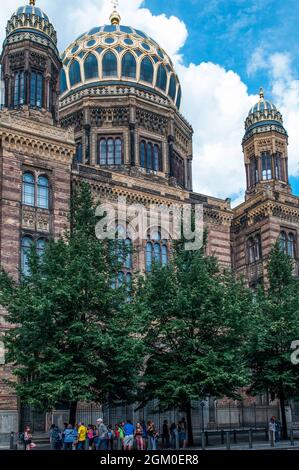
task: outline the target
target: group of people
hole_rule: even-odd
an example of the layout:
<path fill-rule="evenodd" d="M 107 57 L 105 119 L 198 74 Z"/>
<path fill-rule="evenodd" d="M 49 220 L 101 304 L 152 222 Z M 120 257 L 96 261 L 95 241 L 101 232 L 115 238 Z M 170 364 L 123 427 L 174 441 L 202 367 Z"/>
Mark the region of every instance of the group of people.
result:
<path fill-rule="evenodd" d="M 175 449 L 178 445 L 184 448 L 187 444 L 186 422 L 183 417 L 178 424 L 174 423 L 169 426 L 168 421 L 164 419 L 161 436 L 160 435 L 153 421 L 149 420 L 147 424 L 143 421 L 137 422 L 135 426 L 129 419 L 113 426 L 105 424 L 102 418 L 98 418 L 96 422 L 98 424 L 85 426 L 84 422 L 80 422 L 74 427 L 70 424 L 64 422 L 64 427 L 61 431 L 57 425 L 52 424 L 49 432 L 51 449 L 56 450 L 130 450 L 134 449 L 141 450 L 156 450 L 158 446 L 158 441 L 160 436 L 162 440 L 161 444 L 163 448 L 171 448 Z"/>
<path fill-rule="evenodd" d="M 70 424 L 64 422 L 64 429 L 60 430 L 57 425 L 53 424 L 49 431 L 51 447 L 54 450 L 132 450 L 133 448 L 139 450 L 156 450 L 160 436 L 153 421 L 149 420 L 147 424 L 143 421 L 137 422 L 135 426 L 129 419 L 113 426 L 105 424 L 102 418 L 99 418 L 96 425 L 91 425 L 85 426 L 84 422 L 80 422 L 74 427 Z M 179 441 L 180 447 L 186 447 L 186 423 L 184 418 L 177 424 L 173 423 L 170 427 L 167 420 L 164 421 L 161 435 L 163 448 L 176 448 Z"/>
<path fill-rule="evenodd" d="M 270 438 L 271 440 L 271 436 L 274 442 L 279 442 L 281 438 L 281 422 L 274 416 L 272 416 L 269 423 L 269 427 Z M 272 437 L 271 435 L 272 433 Z"/>

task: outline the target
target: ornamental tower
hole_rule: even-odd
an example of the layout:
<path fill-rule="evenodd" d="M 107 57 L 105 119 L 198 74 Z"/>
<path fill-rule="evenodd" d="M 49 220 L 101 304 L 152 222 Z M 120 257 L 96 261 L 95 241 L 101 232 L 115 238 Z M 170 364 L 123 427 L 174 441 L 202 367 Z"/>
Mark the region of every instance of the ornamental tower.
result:
<path fill-rule="evenodd" d="M 39 8 L 35 6 L 35 0 L 30 0 L 29 5 L 19 7 L 7 23 L 6 36 L 1 57 L 2 77 L 4 84 L 4 108 L 27 111 L 30 116 L 38 115 L 38 117 L 58 121 L 59 73 L 62 66 L 57 48 L 57 39 L 56 32 L 47 15 Z"/>
<path fill-rule="evenodd" d="M 247 187 L 246 198 L 250 198 L 251 196 L 260 192 L 266 188 L 290 193 L 290 187 L 288 181 L 288 136 L 283 124 L 282 115 L 273 103 L 265 99 L 263 90 L 261 87 L 259 101 L 250 110 L 245 122 L 245 133 L 242 144 L 243 148 L 246 172 Z"/>

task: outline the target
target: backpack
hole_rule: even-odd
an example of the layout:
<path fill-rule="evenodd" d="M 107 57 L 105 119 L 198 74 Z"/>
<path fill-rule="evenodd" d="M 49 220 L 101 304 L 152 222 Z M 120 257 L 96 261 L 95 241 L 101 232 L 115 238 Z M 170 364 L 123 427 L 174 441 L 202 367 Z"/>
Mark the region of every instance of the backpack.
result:
<path fill-rule="evenodd" d="M 19 434 L 19 438 L 20 442 L 25 443 L 25 439 L 24 432 L 20 433 Z"/>

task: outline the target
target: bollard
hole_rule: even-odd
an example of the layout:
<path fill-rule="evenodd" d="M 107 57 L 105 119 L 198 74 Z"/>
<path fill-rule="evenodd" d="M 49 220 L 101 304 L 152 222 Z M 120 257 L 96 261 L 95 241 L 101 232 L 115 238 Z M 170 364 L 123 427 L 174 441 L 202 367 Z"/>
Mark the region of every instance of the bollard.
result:
<path fill-rule="evenodd" d="M 203 431 L 201 434 L 201 444 L 202 450 L 205 450 L 206 447 L 205 434 Z"/>
<path fill-rule="evenodd" d="M 249 449 L 252 449 L 253 445 L 252 436 L 253 438 L 252 433 L 252 429 L 250 429 L 248 434 L 249 442 Z"/>
<path fill-rule="evenodd" d="M 15 446 L 14 445 L 14 433 L 13 430 L 10 434 L 10 450 L 14 450 Z"/>
<path fill-rule="evenodd" d="M 230 432 L 226 432 L 226 449 L 229 450 L 230 450 Z"/>
<path fill-rule="evenodd" d="M 294 432 L 292 428 L 290 431 L 290 436 L 291 446 L 294 446 Z"/>
<path fill-rule="evenodd" d="M 274 432 L 272 431 L 270 431 L 270 446 L 273 447 L 275 446 L 274 436 Z"/>

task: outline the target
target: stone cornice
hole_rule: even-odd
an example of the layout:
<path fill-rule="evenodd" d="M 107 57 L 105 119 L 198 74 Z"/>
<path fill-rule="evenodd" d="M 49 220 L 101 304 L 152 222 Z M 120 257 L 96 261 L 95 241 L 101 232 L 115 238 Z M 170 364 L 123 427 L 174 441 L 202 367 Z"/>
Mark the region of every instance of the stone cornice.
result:
<path fill-rule="evenodd" d="M 0 111 L 0 135 L 2 139 L 2 145 L 10 151 L 15 151 L 33 156 L 37 156 L 43 158 L 49 158 L 69 164 L 71 163 L 75 151 L 75 147 L 72 130 L 65 130 L 59 127 L 48 124 L 32 119 L 23 117 L 20 113 L 16 114 L 6 110 Z"/>

